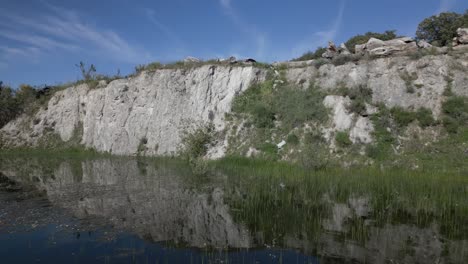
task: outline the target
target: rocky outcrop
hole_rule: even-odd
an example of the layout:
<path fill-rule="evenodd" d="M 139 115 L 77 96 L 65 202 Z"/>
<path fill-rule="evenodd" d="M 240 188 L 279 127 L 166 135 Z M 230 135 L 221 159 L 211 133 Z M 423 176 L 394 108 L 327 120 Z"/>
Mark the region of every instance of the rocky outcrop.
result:
<path fill-rule="evenodd" d="M 343 42 L 338 48 L 333 42 L 329 42 L 326 50 L 322 55 L 322 57 L 328 59 L 332 59 L 337 56 L 340 55 L 350 55 L 351 53 L 345 45 Z"/>
<path fill-rule="evenodd" d="M 457 38 L 456 36 L 453 40 L 453 46 L 466 45 L 468 44 L 468 28 L 460 28 L 458 29 L 457 30 Z"/>
<path fill-rule="evenodd" d="M 414 39 L 407 37 L 402 37 L 404 38 L 399 38 L 391 40 L 385 41 L 380 40 L 375 38 L 370 38 L 366 44 L 356 45 L 355 49 L 356 53 L 360 54 L 364 54 L 366 53 L 370 55 L 377 56 L 386 56 L 403 54 L 411 52 L 414 52 L 418 50 L 418 46 Z"/>
<path fill-rule="evenodd" d="M 339 87 L 344 86 L 350 88 L 362 86 L 372 90 L 372 104 L 383 103 L 389 108 L 399 106 L 403 108 L 416 110 L 422 107 L 431 109 L 435 117 L 439 116 L 441 109 L 441 104 L 444 99 L 443 93 L 449 83 L 454 93 L 459 95 L 468 96 L 468 80 L 465 75 L 468 68 L 468 54 L 461 54 L 456 57 L 447 55 L 425 56 L 417 60 L 402 56 L 398 57 L 381 58 L 373 60 L 360 61 L 359 63 L 350 62 L 343 65 L 337 66 L 326 64 L 317 69 L 313 66 L 293 68 L 288 69 L 285 76 L 289 81 L 305 88 L 309 87 L 311 83 L 331 94 Z M 406 87 L 410 84 L 415 85 L 415 93 L 408 93 Z M 411 75 L 411 79 L 406 78 Z"/>

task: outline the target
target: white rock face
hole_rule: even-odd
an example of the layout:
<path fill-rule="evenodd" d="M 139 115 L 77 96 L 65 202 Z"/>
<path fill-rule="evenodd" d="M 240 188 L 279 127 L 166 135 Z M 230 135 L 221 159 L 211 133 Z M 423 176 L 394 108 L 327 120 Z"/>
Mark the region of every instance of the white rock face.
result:
<path fill-rule="evenodd" d="M 327 107 L 332 109 L 332 113 L 333 127 L 336 131 L 343 131 L 347 130 L 351 127 L 353 120 L 354 114 L 349 114 L 346 108 L 350 104 L 350 99 L 346 97 L 338 96 L 326 96 L 324 100 L 324 105 Z"/>
<path fill-rule="evenodd" d="M 326 96 L 324 100 L 324 105 L 331 109 L 332 126 L 327 127 L 323 130 L 326 138 L 329 140 L 331 140 L 332 133 L 339 131 L 349 131 L 350 140 L 354 143 L 372 143 L 372 138 L 371 134 L 374 129 L 372 122 L 367 117 L 357 116 L 353 113 L 349 113 L 347 108 L 350 103 L 350 99 L 348 97 L 338 96 Z"/>
<path fill-rule="evenodd" d="M 81 143 L 96 150 L 119 155 L 135 155 L 143 138 L 147 142 L 144 147 L 144 155 L 170 155 L 176 152 L 180 143 L 182 131 L 186 128 L 196 124 L 212 122 L 218 131 L 224 128 L 224 114 L 230 111 L 233 97 L 246 89 L 254 82 L 264 80 L 266 72 L 252 67 L 224 67 L 207 65 L 193 69 L 159 70 L 155 72 L 145 72 L 133 78 L 115 80 L 104 88 L 89 90 L 86 85 L 70 88 L 57 93 L 50 101 L 47 110 L 41 110 L 34 119 L 41 121 L 36 125 L 24 117 L 18 119 L 4 127 L 1 131 L 3 137 L 9 139 L 10 145 L 35 145 L 45 130 L 52 129 L 65 141 L 70 140 L 76 128 L 82 127 L 83 133 Z M 224 156 L 223 148 L 217 152 L 215 156 Z M 24 129 L 23 123 L 31 129 Z"/>
<path fill-rule="evenodd" d="M 292 68 L 287 70 L 286 77 L 291 83 L 301 84 L 305 88 L 309 87 L 310 82 L 314 82 L 317 87 L 327 91 L 332 91 L 344 85 L 349 88 L 362 86 L 370 88 L 373 92 L 372 103 L 383 103 L 389 108 L 397 106 L 407 109 L 416 109 L 425 107 L 433 111 L 434 116 L 439 116 L 441 109 L 441 104 L 444 99 L 443 93 L 448 84 L 448 80 L 452 80 L 452 91 L 459 95 L 468 96 L 468 80 L 466 76 L 468 67 L 468 53 L 452 56 L 446 55 L 426 56 L 418 60 L 412 60 L 407 57 L 395 57 L 383 58 L 356 63 L 350 62 L 344 65 L 338 66 L 327 64 L 317 69 L 313 66 Z M 405 74 L 416 76 L 412 83 L 416 85 L 414 94 L 407 93 L 407 84 L 402 78 Z"/>

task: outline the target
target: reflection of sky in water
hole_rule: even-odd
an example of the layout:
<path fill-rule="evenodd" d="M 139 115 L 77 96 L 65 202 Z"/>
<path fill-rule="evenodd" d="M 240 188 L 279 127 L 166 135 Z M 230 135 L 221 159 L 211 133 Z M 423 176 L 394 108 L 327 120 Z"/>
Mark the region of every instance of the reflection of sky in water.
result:
<path fill-rule="evenodd" d="M 0 234 L 0 254 L 3 263 L 226 263 L 226 259 L 231 263 L 311 263 L 319 263 L 317 258 L 304 255 L 293 250 L 267 250 L 263 249 L 255 250 L 234 250 L 226 251 L 222 250 L 208 251 L 200 249 L 165 247 L 164 243 L 150 243 L 134 235 L 122 233 L 110 241 L 102 241 L 99 237 L 104 236 L 103 231 L 95 233 L 86 232 L 77 237 L 76 233 L 57 233 L 55 226 L 44 226 L 32 232 L 9 235 Z"/>

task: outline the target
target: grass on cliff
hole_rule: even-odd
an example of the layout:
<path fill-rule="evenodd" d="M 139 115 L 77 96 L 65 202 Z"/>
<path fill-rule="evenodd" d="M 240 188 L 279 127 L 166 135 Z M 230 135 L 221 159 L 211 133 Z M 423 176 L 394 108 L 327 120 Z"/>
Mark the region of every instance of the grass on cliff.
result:
<path fill-rule="evenodd" d="M 135 67 L 135 72 L 131 76 L 139 75 L 141 73 L 145 71 L 152 72 L 159 70 L 166 69 L 190 69 L 200 67 L 207 65 L 222 66 L 238 66 L 243 67 L 254 66 L 258 68 L 263 68 L 267 69 L 271 67 L 271 65 L 267 63 L 258 62 L 248 63 L 240 62 L 234 63 L 230 63 L 226 61 L 221 61 L 214 59 L 209 60 L 196 62 L 177 61 L 164 64 L 159 62 L 154 62 L 146 64 L 140 64 Z"/>
<path fill-rule="evenodd" d="M 272 76 L 265 83 L 255 84 L 239 95 L 235 96 L 232 106 L 232 112 L 230 118 L 237 120 L 243 120 L 243 129 L 247 129 L 249 134 L 247 142 L 240 142 L 236 133 L 229 137 L 230 145 L 229 154 L 245 154 L 248 150 L 247 146 L 251 146 L 260 151 L 257 155 L 269 160 L 276 160 L 295 148 L 305 150 L 300 156 L 297 151 L 291 154 L 294 160 L 308 166 L 315 167 L 322 167 L 326 162 L 322 160 L 325 156 L 316 157 L 320 151 L 316 151 L 319 145 L 316 141 L 309 144 L 301 143 L 305 127 L 312 123 L 319 125 L 328 121 L 328 109 L 323 105 L 324 93 L 312 84 L 306 89 L 287 83 L 280 73 L 276 78 Z M 283 140 L 288 142 L 284 148 L 278 149 L 277 144 Z M 310 157 L 306 156 L 307 152 Z"/>
<path fill-rule="evenodd" d="M 244 92 L 235 98 L 232 105 L 232 112 L 239 114 L 246 114 L 252 117 L 253 125 L 258 128 L 273 128 L 278 121 L 284 129 L 291 129 L 302 125 L 307 122 L 313 121 L 320 122 L 325 122 L 328 117 L 328 111 L 322 104 L 325 94 L 312 84 L 308 89 L 303 89 L 287 83 L 285 80 L 277 79 L 279 80 L 269 80 L 259 84 L 255 84 Z"/>

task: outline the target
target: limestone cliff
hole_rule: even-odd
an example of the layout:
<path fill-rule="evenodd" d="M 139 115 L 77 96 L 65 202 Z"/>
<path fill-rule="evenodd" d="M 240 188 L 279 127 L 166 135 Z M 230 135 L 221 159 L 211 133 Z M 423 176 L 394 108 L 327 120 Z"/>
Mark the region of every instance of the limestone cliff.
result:
<path fill-rule="evenodd" d="M 57 133 L 62 141 L 69 141 L 78 136 L 82 145 L 93 148 L 98 151 L 121 155 L 132 155 L 137 153 L 140 142 L 145 142 L 145 155 L 169 155 L 175 153 L 180 142 L 181 131 L 193 123 L 207 122 L 212 121 L 218 131 L 224 128 L 224 114 L 229 111 L 231 102 L 235 95 L 247 89 L 252 83 L 264 80 L 266 72 L 252 67 L 222 67 L 206 65 L 198 68 L 190 69 L 159 70 L 154 72 L 145 72 L 135 77 L 117 80 L 96 89 L 89 89 L 86 84 L 68 88 L 55 94 L 51 99 L 46 108 L 42 109 L 33 117 L 23 116 L 5 126 L 0 132 L 9 147 L 26 146 L 36 146 L 41 143 L 41 138 L 51 133 Z"/>
<path fill-rule="evenodd" d="M 450 55 L 430 55 L 419 58 L 405 56 L 353 61 L 340 65 L 326 64 L 319 66 L 315 61 L 273 64 L 269 69 L 245 65 L 207 65 L 186 69 L 163 69 L 152 72 L 144 72 L 136 76 L 112 81 L 108 84 L 102 83 L 94 90 L 85 85 L 74 86 L 54 94 L 46 107 L 39 110 L 33 117 L 24 115 L 8 124 L 0 130 L 0 137 L 3 147 L 37 146 L 44 143 L 49 135 L 59 135 L 61 140 L 65 142 L 75 141 L 101 152 L 123 155 L 133 155 L 139 153 L 145 155 L 171 155 L 176 153 L 181 141 L 182 130 L 195 124 L 212 122 L 218 132 L 226 130 L 225 114 L 230 112 L 233 99 L 253 84 L 264 81 L 272 75 L 284 76 L 287 81 L 305 89 L 312 83 L 334 97 L 324 101 L 329 108 L 334 108 L 332 122 L 323 125 L 325 134 L 339 130 L 348 130 L 352 140 L 367 143 L 372 141 L 371 134 L 373 128 L 367 116 L 358 116 L 343 109 L 347 99 L 333 94 L 336 88 L 365 86 L 372 90 L 371 104 L 383 103 L 389 107 L 400 106 L 406 109 L 416 110 L 421 107 L 429 108 L 437 119 L 441 112 L 441 103 L 445 100 L 444 91 L 449 88 L 453 94 L 468 96 L 468 54 L 460 52 Z M 220 137 L 217 144 L 209 151 L 210 158 L 218 158 L 225 155 L 228 144 L 228 139 Z"/>

